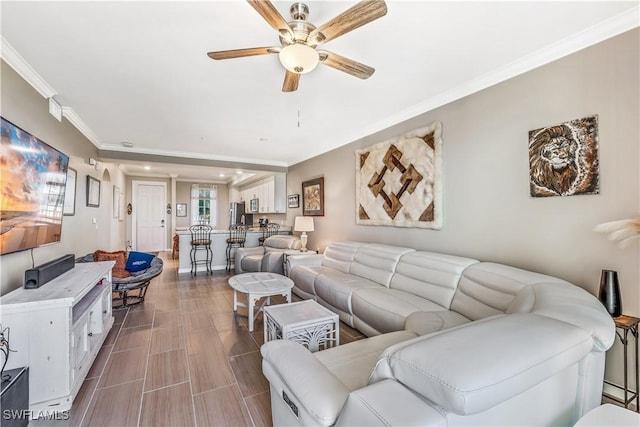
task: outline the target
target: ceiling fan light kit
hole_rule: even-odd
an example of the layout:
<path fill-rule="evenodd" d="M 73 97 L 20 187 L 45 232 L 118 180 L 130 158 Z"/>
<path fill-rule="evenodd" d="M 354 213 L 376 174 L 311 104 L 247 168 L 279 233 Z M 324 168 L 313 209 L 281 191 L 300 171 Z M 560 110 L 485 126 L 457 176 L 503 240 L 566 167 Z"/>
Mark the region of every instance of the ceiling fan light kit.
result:
<path fill-rule="evenodd" d="M 383 16 L 388 12 L 384 0 L 365 0 L 358 3 L 339 15 L 317 28 L 306 20 L 310 10 L 306 4 L 297 2 L 290 7 L 290 13 L 293 20 L 287 23 L 271 2 L 267 0 L 246 0 L 278 33 L 281 46 L 265 47 L 209 52 L 208 56 L 215 60 L 227 59 L 278 53 L 279 59 L 286 72 L 282 92 L 292 92 L 297 90 L 300 76 L 312 71 L 321 62 L 330 67 L 362 79 L 367 79 L 374 73 L 375 69 L 345 57 L 325 51 L 315 50 L 318 46 L 327 42 Z"/>
<path fill-rule="evenodd" d="M 299 43 L 296 43 L 283 47 L 279 53 L 279 59 L 284 68 L 291 72 L 299 74 L 304 74 L 313 70 L 319 64 L 319 55 L 316 50 L 304 44 Z"/>

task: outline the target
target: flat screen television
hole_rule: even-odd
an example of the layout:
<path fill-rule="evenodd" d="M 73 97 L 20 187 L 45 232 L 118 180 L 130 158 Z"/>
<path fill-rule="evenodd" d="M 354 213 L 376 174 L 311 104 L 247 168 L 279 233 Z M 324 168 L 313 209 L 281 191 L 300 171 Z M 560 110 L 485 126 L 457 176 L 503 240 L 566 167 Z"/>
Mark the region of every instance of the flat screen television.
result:
<path fill-rule="evenodd" d="M 58 242 L 61 236 L 65 190 L 69 157 L 0 116 L 1 123 L 0 162 L 0 255 L 16 252 Z"/>

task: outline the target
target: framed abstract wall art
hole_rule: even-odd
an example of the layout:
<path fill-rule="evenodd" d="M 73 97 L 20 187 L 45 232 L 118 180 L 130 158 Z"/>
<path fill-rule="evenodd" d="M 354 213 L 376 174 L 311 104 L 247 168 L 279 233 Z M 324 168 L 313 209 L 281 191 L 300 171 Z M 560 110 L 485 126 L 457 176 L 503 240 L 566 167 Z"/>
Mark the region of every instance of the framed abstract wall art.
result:
<path fill-rule="evenodd" d="M 535 197 L 567 196 L 583 194 L 599 194 L 598 129 L 598 115 L 591 116 L 529 131 L 529 172 L 530 196 Z"/>
<path fill-rule="evenodd" d="M 302 182 L 303 215 L 304 216 L 324 216 L 324 177 L 314 179 Z"/>
<path fill-rule="evenodd" d="M 356 151 L 356 223 L 360 225 L 375 225 L 438 229 L 442 228 L 442 151 L 441 122 L 435 122 L 429 126 L 411 131 L 401 136 Z"/>

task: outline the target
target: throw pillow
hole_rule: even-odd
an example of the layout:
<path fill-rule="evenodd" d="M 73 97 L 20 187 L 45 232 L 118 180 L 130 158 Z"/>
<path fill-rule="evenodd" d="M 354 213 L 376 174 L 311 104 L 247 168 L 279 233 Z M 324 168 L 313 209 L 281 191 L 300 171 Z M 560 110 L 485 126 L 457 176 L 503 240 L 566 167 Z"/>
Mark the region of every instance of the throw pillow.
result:
<path fill-rule="evenodd" d="M 130 276 L 129 272 L 125 270 L 127 256 L 125 251 L 108 252 L 99 250 L 94 252 L 94 261 L 115 261 L 116 263 L 112 270 L 112 276 L 115 278 L 125 278 Z"/>
<path fill-rule="evenodd" d="M 148 269 L 151 265 L 154 255 L 142 252 L 137 252 L 133 251 L 129 253 L 125 269 L 129 272 L 136 272 Z"/>

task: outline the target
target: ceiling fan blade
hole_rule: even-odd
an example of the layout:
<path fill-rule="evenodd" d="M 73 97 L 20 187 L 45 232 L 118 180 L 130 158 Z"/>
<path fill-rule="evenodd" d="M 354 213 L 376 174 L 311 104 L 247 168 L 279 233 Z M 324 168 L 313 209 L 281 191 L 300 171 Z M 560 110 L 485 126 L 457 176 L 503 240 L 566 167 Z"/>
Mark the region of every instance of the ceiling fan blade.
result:
<path fill-rule="evenodd" d="M 337 54 L 325 51 L 318 51 L 321 62 L 326 65 L 352 75 L 361 79 L 367 79 L 375 72 L 374 68 Z"/>
<path fill-rule="evenodd" d="M 281 49 L 278 47 L 259 47 L 255 48 L 237 49 L 232 50 L 220 51 L 208 52 L 207 55 L 211 58 L 215 60 L 219 60 L 235 58 L 250 56 L 254 56 L 274 53 L 278 53 Z"/>
<path fill-rule="evenodd" d="M 357 4 L 319 27 L 311 32 L 308 38 L 308 44 L 313 46 L 330 41 L 342 35 L 368 23 L 383 16 L 387 13 L 387 8 L 384 0 L 365 0 Z"/>
<path fill-rule="evenodd" d="M 247 0 L 250 5 L 275 29 L 282 34 L 287 34 L 291 40 L 294 36 L 293 32 L 286 21 L 271 2 L 267 0 Z"/>
<path fill-rule="evenodd" d="M 284 81 L 282 89 L 283 92 L 293 92 L 297 90 L 300 76 L 300 74 L 294 73 L 287 70 L 286 72 Z"/>

